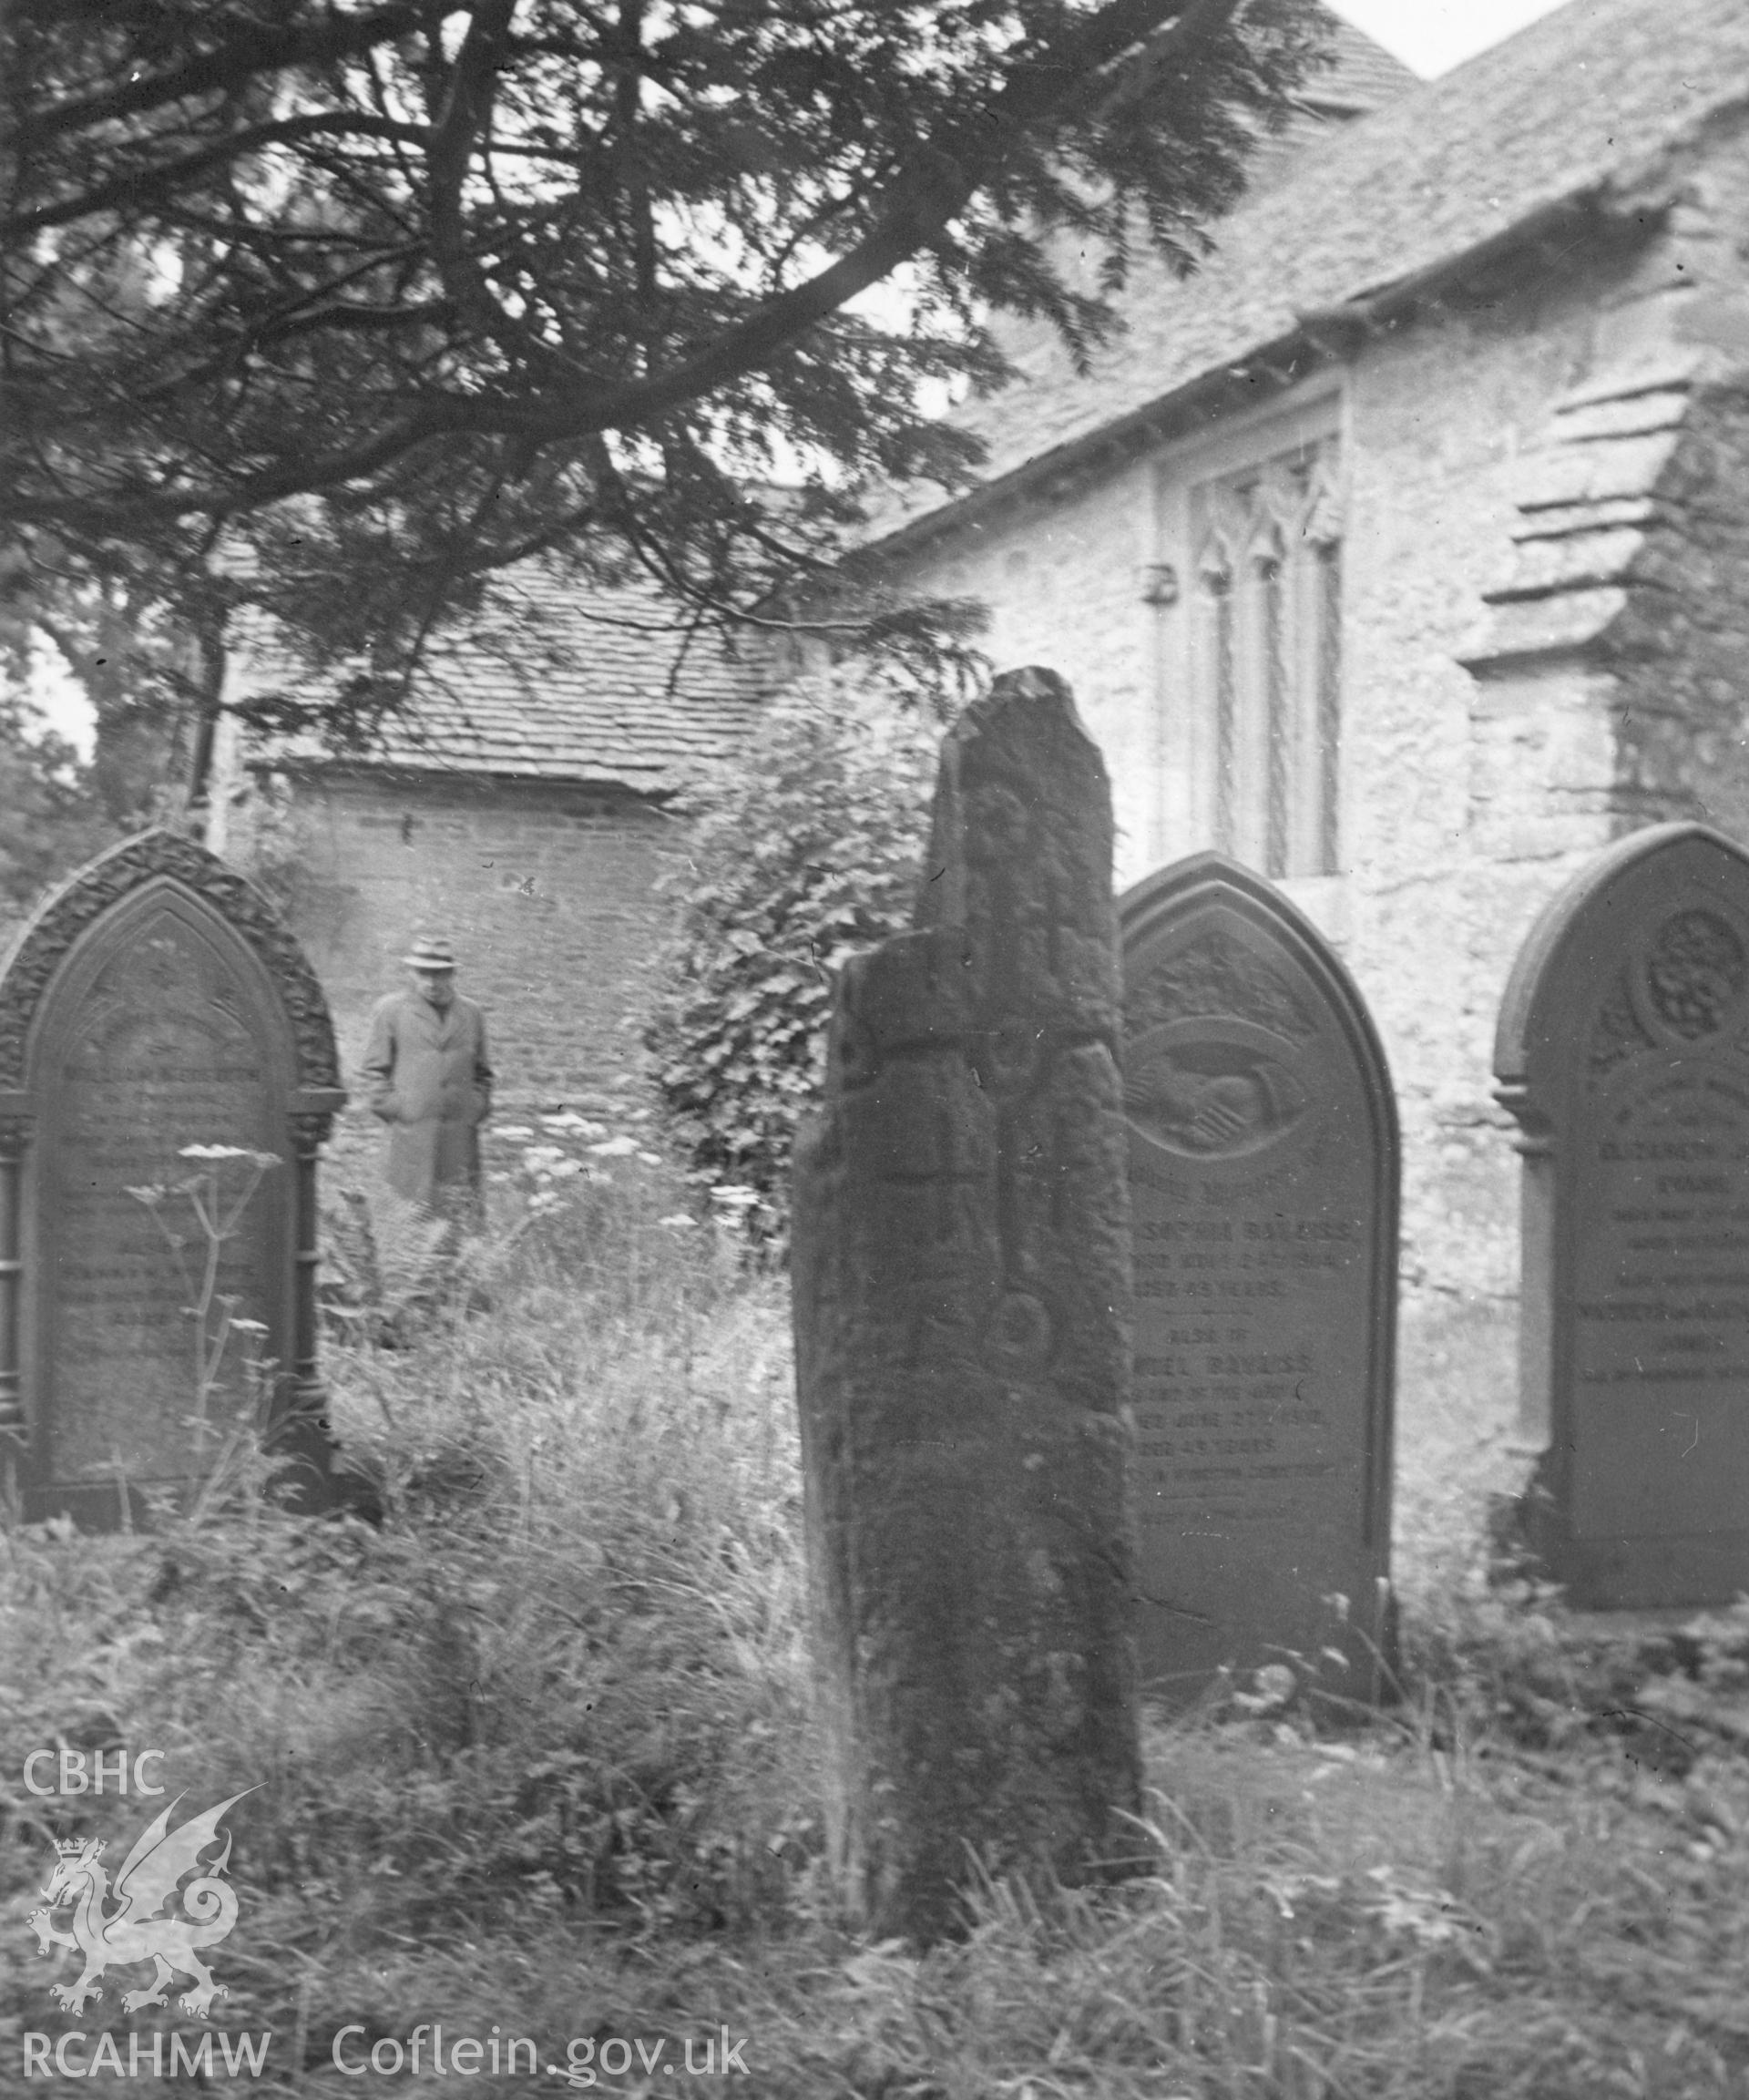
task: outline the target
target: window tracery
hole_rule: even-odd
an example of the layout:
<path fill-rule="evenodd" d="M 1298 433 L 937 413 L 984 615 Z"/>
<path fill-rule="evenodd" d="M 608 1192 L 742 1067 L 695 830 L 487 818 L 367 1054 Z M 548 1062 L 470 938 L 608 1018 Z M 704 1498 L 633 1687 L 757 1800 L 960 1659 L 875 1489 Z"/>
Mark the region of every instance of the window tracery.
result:
<path fill-rule="evenodd" d="M 1342 523 L 1336 442 L 1332 436 L 1202 484 L 1193 496 L 1197 613 L 1192 680 L 1198 703 L 1212 724 L 1214 844 L 1272 876 L 1327 874 L 1339 870 L 1340 814 Z"/>

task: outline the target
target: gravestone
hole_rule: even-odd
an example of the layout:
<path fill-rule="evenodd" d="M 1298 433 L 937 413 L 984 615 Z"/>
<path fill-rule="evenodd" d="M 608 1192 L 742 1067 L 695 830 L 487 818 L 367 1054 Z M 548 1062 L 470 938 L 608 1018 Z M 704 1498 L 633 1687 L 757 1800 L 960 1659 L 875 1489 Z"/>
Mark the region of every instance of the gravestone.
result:
<path fill-rule="evenodd" d="M 1318 930 L 1269 884 L 1221 855 L 1204 852 L 1153 875 L 1120 900 L 1124 978 L 1123 1075 L 1133 1227 L 1140 1665 L 1143 1684 L 1178 1699 L 1197 1692 L 1222 1665 L 1243 1671 L 1311 1657 L 1326 1689 L 1371 1698 L 1389 1637 L 1388 1565 L 1399 1150 L 1394 1099 L 1381 1047 L 1355 986 Z"/>
<path fill-rule="evenodd" d="M 1573 1604 L 1605 1609 L 1725 1603 L 1749 1588 L 1749 854 L 1701 825 L 1677 823 L 1642 829 L 1606 851 L 1550 902 L 1526 938 L 1503 999 L 1495 1052 L 1498 1097 L 1522 1126 L 1521 1421 L 1544 1451 L 1527 1511 L 1533 1543 Z"/>
<path fill-rule="evenodd" d="M 28 1516 L 65 1512 L 87 1528 L 116 1525 L 136 1490 L 198 1480 L 239 1424 L 261 1430 L 288 1464 L 290 1494 L 307 1507 L 331 1500 L 336 1486 L 315 1360 L 316 1160 L 343 1099 L 326 1002 L 301 950 L 263 899 L 210 853 L 161 830 L 130 839 L 93 862 L 47 900 L 20 935 L 0 976 L 0 1460 L 15 1475 Z M 185 1195 L 166 1195 L 154 1210 L 129 1191 L 169 1187 L 216 1170 L 239 1194 L 246 1164 L 184 1157 L 190 1144 L 276 1155 L 219 1257 L 207 1337 L 217 1338 L 220 1295 L 249 1327 L 232 1333 L 197 1428 L 196 1320 L 209 1247 Z M 182 1272 L 159 1222 L 187 1239 Z"/>
<path fill-rule="evenodd" d="M 973 1853 L 989 1871 L 1080 1879 L 1137 1849 L 1122 1814 L 1139 1802 L 1139 1749 L 1130 1631 L 1132 1572 L 1125 1501 L 1127 1214 L 1115 1047 L 1117 969 L 1109 784 L 1060 678 L 1035 669 L 1002 676 L 945 743 L 917 928 L 851 962 L 835 987 L 824 1103 L 796 1148 L 793 1273 L 811 1583 L 827 1759 L 832 1855 L 854 1901 L 876 1931 L 926 1939 L 951 1927 Z"/>

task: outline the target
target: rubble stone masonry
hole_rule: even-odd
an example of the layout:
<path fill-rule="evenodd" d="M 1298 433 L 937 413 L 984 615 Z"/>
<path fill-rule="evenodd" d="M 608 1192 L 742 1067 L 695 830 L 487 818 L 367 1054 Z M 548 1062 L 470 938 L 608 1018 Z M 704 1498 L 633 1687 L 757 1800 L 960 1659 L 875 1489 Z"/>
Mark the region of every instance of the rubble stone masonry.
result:
<path fill-rule="evenodd" d="M 1170 522 L 1211 456 L 1267 456 L 1314 423 L 1335 434 L 1344 466 L 1340 874 L 1283 883 L 1339 949 L 1377 1019 L 1400 1093 L 1405 1153 L 1399 1420 L 1405 1439 L 1512 1431 L 1515 1412 L 1519 1176 L 1509 1120 L 1491 1097 L 1490 1047 L 1502 991 L 1519 946 L 1540 906 L 1596 851 L 1640 825 L 1692 815 L 1749 841 L 1749 309 L 1739 230 L 1749 220 L 1749 142 L 1740 123 L 1648 175 L 1645 200 L 1617 196 L 1610 223 L 1580 242 L 1529 245 L 1423 303 L 1344 336 L 1323 365 L 1290 386 L 1255 371 L 1257 405 L 1179 425 L 1048 483 L 1025 477 L 934 536 L 895 543 L 894 572 L 917 590 L 956 590 L 988 602 L 995 663 L 1044 662 L 1069 680 L 1113 777 L 1120 884 L 1215 842 L 1172 774 L 1175 718 L 1192 702 L 1176 673 L 1194 579 Z M 1176 590 L 1148 602 L 1164 563 Z"/>

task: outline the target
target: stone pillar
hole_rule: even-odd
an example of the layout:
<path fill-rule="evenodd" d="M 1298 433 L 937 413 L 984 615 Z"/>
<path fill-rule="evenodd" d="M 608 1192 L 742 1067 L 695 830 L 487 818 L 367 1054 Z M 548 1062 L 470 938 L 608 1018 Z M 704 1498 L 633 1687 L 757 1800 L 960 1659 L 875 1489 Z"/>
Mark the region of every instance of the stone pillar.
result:
<path fill-rule="evenodd" d="M 797 1365 L 818 1669 L 828 1736 L 830 1842 L 851 1898 L 874 1931 L 927 1940 L 950 1928 L 974 1857 L 991 1871 L 1084 1879 L 1138 1849 L 1120 1814 L 1139 1802 L 1131 1527 L 1126 1499 L 1129 1222 L 1117 1043 L 1119 986 L 1109 783 L 1061 679 L 1035 668 L 1000 677 L 946 741 L 916 927 L 851 963 L 836 989 L 824 1105 L 797 1144 L 793 1256 Z"/>

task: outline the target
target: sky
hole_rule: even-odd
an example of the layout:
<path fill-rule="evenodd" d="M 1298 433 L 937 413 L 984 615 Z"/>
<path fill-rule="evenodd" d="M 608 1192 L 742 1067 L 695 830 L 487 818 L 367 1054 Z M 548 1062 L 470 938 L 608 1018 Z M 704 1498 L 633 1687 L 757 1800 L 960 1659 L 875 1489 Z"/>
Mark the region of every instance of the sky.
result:
<path fill-rule="evenodd" d="M 1423 77 L 1434 77 L 1551 12 L 1561 0 L 1325 0 L 1334 12 L 1357 26 Z M 1570 0 L 1574 6 L 1584 7 L 1589 0 Z"/>
<path fill-rule="evenodd" d="M 1327 5 L 1424 77 L 1434 77 L 1550 12 L 1562 0 L 1326 0 Z M 72 681 L 46 659 L 41 664 L 33 697 L 55 728 L 88 752 L 92 732 L 89 712 Z M 1586 6 L 1590 0 L 1568 0 L 1575 7 Z"/>

